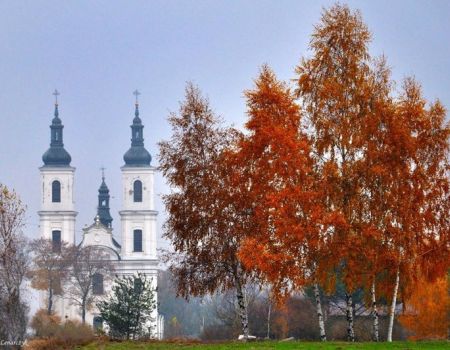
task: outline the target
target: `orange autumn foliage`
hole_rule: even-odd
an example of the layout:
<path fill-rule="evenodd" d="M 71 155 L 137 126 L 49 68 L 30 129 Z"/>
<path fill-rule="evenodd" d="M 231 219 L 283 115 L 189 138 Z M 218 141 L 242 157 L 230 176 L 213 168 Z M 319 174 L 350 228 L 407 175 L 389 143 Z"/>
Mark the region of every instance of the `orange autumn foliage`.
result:
<path fill-rule="evenodd" d="M 308 252 L 310 240 L 317 240 L 319 227 L 323 214 L 318 197 L 318 191 L 313 187 L 314 181 L 313 163 L 310 154 L 309 140 L 306 135 L 300 131 L 301 127 L 300 108 L 294 101 L 294 97 L 285 83 L 278 81 L 272 70 L 267 66 L 263 66 L 260 74 L 255 83 L 255 88 L 246 92 L 249 119 L 245 125 L 250 134 L 242 137 L 237 146 L 237 151 L 228 153 L 226 159 L 231 165 L 230 169 L 237 169 L 231 176 L 231 188 L 235 188 L 234 203 L 241 206 L 244 211 L 251 202 L 251 229 L 241 232 L 244 238 L 239 256 L 247 267 L 258 272 L 274 285 L 274 291 L 283 294 L 290 287 L 302 287 L 308 276 L 308 268 L 311 269 L 311 261 Z"/>
<path fill-rule="evenodd" d="M 401 293 L 407 295 L 418 273 L 426 267 L 428 276 L 432 279 L 445 273 L 448 266 L 449 198 L 449 126 L 445 122 L 445 110 L 439 101 L 428 103 L 422 95 L 420 85 L 412 78 L 406 78 L 399 96 L 395 98 L 389 69 L 384 58 L 375 60 L 370 57 L 368 46 L 371 36 L 358 11 L 351 11 L 347 6 L 338 4 L 324 11 L 320 23 L 315 27 L 310 44 L 313 55 L 302 60 L 297 68 L 297 93 L 312 135 L 312 148 L 323 195 L 323 207 L 326 212 L 334 211 L 335 220 L 321 246 L 320 259 L 317 263 L 317 275 L 322 284 L 330 284 L 329 276 L 339 272 L 349 292 L 361 286 L 369 290 L 372 282 L 376 281 L 384 295 L 390 297 L 398 267 L 401 275 Z"/>
<path fill-rule="evenodd" d="M 449 323 L 450 297 L 448 291 L 448 277 L 441 277 L 431 284 L 427 279 L 423 278 L 419 280 L 408 302 L 405 313 L 399 317 L 400 323 L 409 330 L 414 334 L 409 338 L 414 340 L 423 339 L 445 339 L 448 334 Z"/>

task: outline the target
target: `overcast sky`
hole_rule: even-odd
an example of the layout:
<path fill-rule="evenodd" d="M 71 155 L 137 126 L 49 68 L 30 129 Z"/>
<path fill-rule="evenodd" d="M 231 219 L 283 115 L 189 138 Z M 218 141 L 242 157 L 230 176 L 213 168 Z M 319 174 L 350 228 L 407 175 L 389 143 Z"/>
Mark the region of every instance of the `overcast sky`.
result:
<path fill-rule="evenodd" d="M 294 78 L 294 68 L 303 55 L 308 55 L 309 36 L 320 17 L 322 7 L 333 3 L 326 1 L 96 1 L 8 1 L 2 0 L 0 7 L 0 182 L 17 191 L 27 206 L 27 235 L 37 237 L 40 184 L 38 168 L 42 165 L 41 157 L 49 146 L 50 134 L 49 125 L 53 116 L 53 89 L 60 90 L 60 116 L 64 125 L 64 142 L 75 168 L 77 223 L 78 241 L 83 226 L 91 223 L 96 213 L 97 191 L 101 181 L 100 166 L 106 166 L 106 180 L 110 189 L 113 224 L 118 240 L 122 156 L 130 145 L 130 127 L 134 110 L 132 90 L 141 90 L 140 107 L 144 128 L 145 145 L 152 155 L 153 165 L 157 165 L 157 142 L 170 137 L 170 129 L 166 119 L 169 111 L 175 111 L 183 97 L 185 81 L 193 80 L 209 98 L 214 110 L 229 122 L 241 127 L 246 117 L 242 90 L 250 88 L 261 64 L 268 63 L 282 80 Z M 347 1 L 352 8 L 359 8 L 373 35 L 371 55 L 385 54 L 397 81 L 412 74 L 422 83 L 425 96 L 431 99 L 440 98 L 446 107 L 450 107 L 450 1 Z M 164 219 L 164 210 L 159 196 L 168 191 L 163 178 L 157 174 L 156 184 L 157 206 L 160 227 Z M 160 246 L 167 247 L 166 243 L 160 239 Z"/>

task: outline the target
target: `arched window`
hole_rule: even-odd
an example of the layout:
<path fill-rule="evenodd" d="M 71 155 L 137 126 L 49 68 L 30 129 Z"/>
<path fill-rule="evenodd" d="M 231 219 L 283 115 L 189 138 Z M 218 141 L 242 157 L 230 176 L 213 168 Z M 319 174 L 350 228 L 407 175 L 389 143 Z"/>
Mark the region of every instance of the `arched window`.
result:
<path fill-rule="evenodd" d="M 60 253 L 61 251 L 61 231 L 59 230 L 53 230 L 52 233 L 52 251 L 55 253 Z"/>
<path fill-rule="evenodd" d="M 99 273 L 95 273 L 93 276 L 92 282 L 92 286 L 93 294 L 96 295 L 101 295 L 104 293 L 103 284 L 103 275 Z"/>
<path fill-rule="evenodd" d="M 133 185 L 134 201 L 135 202 L 142 202 L 142 183 L 140 180 L 136 180 Z"/>
<path fill-rule="evenodd" d="M 59 181 L 56 180 L 52 182 L 52 202 L 61 202 L 61 185 Z"/>
<path fill-rule="evenodd" d="M 93 319 L 93 326 L 94 330 L 101 330 L 103 327 L 103 320 L 101 316 L 95 316 Z"/>
<path fill-rule="evenodd" d="M 133 251 L 136 252 L 142 252 L 142 230 L 138 229 L 140 230 L 134 230 L 133 235 L 134 248 Z"/>

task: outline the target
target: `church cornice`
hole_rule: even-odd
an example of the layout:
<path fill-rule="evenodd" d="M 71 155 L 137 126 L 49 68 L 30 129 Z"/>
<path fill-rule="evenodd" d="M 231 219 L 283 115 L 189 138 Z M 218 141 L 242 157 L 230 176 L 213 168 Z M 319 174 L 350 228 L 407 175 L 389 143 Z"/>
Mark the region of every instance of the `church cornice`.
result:
<path fill-rule="evenodd" d="M 51 211 L 38 211 L 38 215 L 41 216 L 55 216 L 55 217 L 63 215 L 70 216 L 74 217 L 78 215 L 78 212 L 76 211 L 71 211 L 57 210 L 53 211 L 53 210 Z"/>
<path fill-rule="evenodd" d="M 125 165 L 120 167 L 120 168 L 123 172 L 123 170 L 131 171 L 130 172 L 134 170 L 137 172 L 142 172 L 142 170 L 151 170 L 155 172 L 157 171 L 157 168 L 153 166 L 149 165 L 138 166 L 132 165 L 134 166 L 128 165 Z"/>
<path fill-rule="evenodd" d="M 119 211 L 119 215 L 124 216 L 140 216 L 145 215 L 152 216 L 156 217 L 158 215 L 158 211 L 152 210 L 121 210 L 123 211 Z"/>
<path fill-rule="evenodd" d="M 56 172 L 60 173 L 64 171 L 69 172 L 73 172 L 77 169 L 75 167 L 71 166 L 64 166 L 48 165 L 44 165 L 38 168 L 38 169 L 42 171 L 55 172 Z"/>

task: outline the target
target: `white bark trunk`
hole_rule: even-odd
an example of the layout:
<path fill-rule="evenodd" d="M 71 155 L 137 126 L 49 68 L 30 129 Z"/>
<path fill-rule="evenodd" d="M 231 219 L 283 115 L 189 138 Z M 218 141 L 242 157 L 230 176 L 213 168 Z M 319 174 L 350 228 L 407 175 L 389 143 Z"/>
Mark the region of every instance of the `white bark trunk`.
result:
<path fill-rule="evenodd" d="M 241 322 L 242 329 L 244 338 L 244 342 L 248 340 L 249 331 L 248 328 L 248 319 L 247 308 L 246 306 L 242 283 L 238 277 L 236 280 L 236 287 L 238 307 L 238 311 Z"/>
<path fill-rule="evenodd" d="M 321 341 L 326 341 L 326 335 L 324 321 L 320 296 L 319 288 L 317 283 L 315 284 L 314 285 L 314 292 L 316 304 L 316 310 L 318 318 L 319 323 L 320 337 Z"/>
<path fill-rule="evenodd" d="M 347 332 L 348 337 L 348 341 L 353 342 L 355 341 L 354 327 L 353 314 L 352 295 L 350 294 L 346 294 L 346 299 L 347 303 L 346 310 L 346 316 L 348 325 Z"/>
<path fill-rule="evenodd" d="M 397 300 L 397 296 L 399 285 L 399 266 L 397 269 L 396 278 L 393 295 L 392 301 L 390 309 L 389 321 L 387 339 L 388 342 L 392 342 L 392 336 L 394 320 L 396 302 Z"/>
<path fill-rule="evenodd" d="M 379 340 L 379 317 L 377 307 L 376 297 L 375 290 L 375 280 L 374 278 L 371 289 L 372 307 L 373 327 L 373 333 L 374 341 L 378 342 Z"/>
<path fill-rule="evenodd" d="M 268 301 L 269 303 L 268 309 L 267 326 L 267 339 L 270 339 L 270 329 L 271 313 L 272 304 L 270 298 L 270 296 Z"/>

